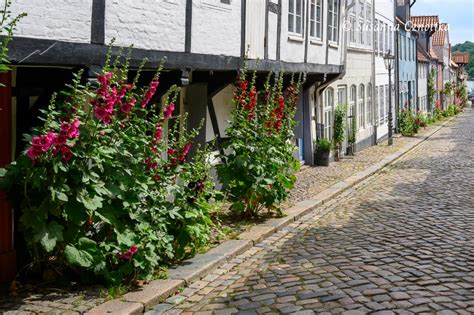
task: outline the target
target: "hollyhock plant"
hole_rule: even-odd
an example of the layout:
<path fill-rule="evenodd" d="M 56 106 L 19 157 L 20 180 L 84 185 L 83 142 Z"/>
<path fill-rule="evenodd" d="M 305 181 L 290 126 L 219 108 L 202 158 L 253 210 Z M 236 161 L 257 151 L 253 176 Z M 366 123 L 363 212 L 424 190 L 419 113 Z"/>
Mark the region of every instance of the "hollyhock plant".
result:
<path fill-rule="evenodd" d="M 97 85 L 82 84 L 82 72 L 77 73 L 66 91 L 53 97 L 44 117 L 44 125 L 32 130 L 25 153 L 3 171 L 0 180 L 1 189 L 6 191 L 19 216 L 20 227 L 30 251 L 34 256 L 31 265 L 36 270 L 45 270 L 44 264 L 53 265 L 56 272 L 90 274 L 109 283 L 118 283 L 140 279 L 151 280 L 160 266 L 191 256 L 209 240 L 210 224 L 209 211 L 215 206 L 213 201 L 217 195 L 210 172 L 207 147 L 193 149 L 194 156 L 188 156 L 199 130 L 186 130 L 186 116 L 173 116 L 180 89 L 175 85 L 164 94 L 162 105 L 152 101 L 159 87 L 160 67 L 147 87 L 138 86 L 140 71 L 132 82 L 128 82 L 128 61 L 119 67 L 120 55 L 113 64 L 109 58 L 101 73 L 97 77 Z M 189 182 L 201 182 L 203 188 L 197 191 L 188 188 Z M 194 202 L 188 203 L 190 197 Z"/>
<path fill-rule="evenodd" d="M 294 118 L 300 85 L 301 81 L 295 82 L 292 77 L 287 88 L 283 89 L 283 75 L 277 76 L 275 85 L 271 86 L 268 78 L 263 89 L 259 90 L 255 84 L 257 75 L 255 71 L 250 82 L 246 79 L 246 73 L 245 68 L 239 76 L 233 93 L 234 107 L 232 114 L 231 125 L 225 132 L 229 138 L 224 144 L 225 154 L 221 155 L 222 164 L 217 166 L 219 178 L 226 188 L 229 198 L 232 203 L 231 209 L 236 212 L 248 216 L 258 216 L 262 209 L 273 210 L 281 214 L 279 205 L 287 199 L 289 190 L 293 187 L 296 179 L 293 173 L 299 168 L 299 162 L 294 157 L 295 148 L 292 142 L 294 135 L 293 130 L 296 124 Z"/>

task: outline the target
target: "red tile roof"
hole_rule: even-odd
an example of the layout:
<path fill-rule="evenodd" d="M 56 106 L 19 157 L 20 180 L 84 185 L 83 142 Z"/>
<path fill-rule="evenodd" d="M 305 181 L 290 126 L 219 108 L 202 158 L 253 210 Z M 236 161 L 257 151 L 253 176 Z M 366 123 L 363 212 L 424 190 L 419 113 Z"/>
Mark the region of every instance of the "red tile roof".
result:
<path fill-rule="evenodd" d="M 433 45 L 438 46 L 444 46 L 445 44 L 446 35 L 448 31 L 449 27 L 447 23 L 441 23 L 439 26 L 438 30 L 432 35 Z"/>
<path fill-rule="evenodd" d="M 437 27 L 438 27 L 439 23 L 439 17 L 437 16 L 412 16 L 411 18 L 411 22 L 414 28 L 428 28 L 433 30 L 434 32 Z"/>
<path fill-rule="evenodd" d="M 430 54 L 432 59 L 439 60 L 439 57 L 437 53 L 431 48 L 430 49 L 429 54 Z"/>
<path fill-rule="evenodd" d="M 452 54 L 452 58 L 455 63 L 458 64 L 464 65 L 469 63 L 469 56 L 467 52 L 453 52 Z"/>
<path fill-rule="evenodd" d="M 430 62 L 431 57 L 425 49 L 419 44 L 417 44 L 417 60 L 423 62 Z"/>

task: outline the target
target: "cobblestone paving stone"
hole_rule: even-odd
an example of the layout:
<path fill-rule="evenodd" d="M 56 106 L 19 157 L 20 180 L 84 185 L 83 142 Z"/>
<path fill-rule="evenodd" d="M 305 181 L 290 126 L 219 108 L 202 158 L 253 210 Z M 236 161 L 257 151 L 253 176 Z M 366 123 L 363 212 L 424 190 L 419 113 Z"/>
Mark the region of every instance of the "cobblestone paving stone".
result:
<path fill-rule="evenodd" d="M 186 294 L 185 299 L 172 298 L 148 313 L 183 314 L 276 314 L 280 313 L 313 314 L 474 314 L 474 196 L 473 192 L 474 164 L 474 111 L 469 111 L 396 163 L 375 177 L 342 194 L 319 211 L 313 212 L 240 255 L 199 282 L 194 293 Z"/>

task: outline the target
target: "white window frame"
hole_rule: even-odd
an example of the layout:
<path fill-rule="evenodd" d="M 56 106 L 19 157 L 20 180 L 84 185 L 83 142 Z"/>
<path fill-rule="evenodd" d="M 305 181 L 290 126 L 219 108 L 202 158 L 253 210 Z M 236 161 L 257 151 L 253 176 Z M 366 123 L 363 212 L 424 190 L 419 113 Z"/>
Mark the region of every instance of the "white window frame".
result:
<path fill-rule="evenodd" d="M 310 0 L 310 37 L 318 40 L 322 40 L 323 36 L 322 22 L 323 14 L 322 8 L 323 8 L 322 0 Z"/>
<path fill-rule="evenodd" d="M 358 39 L 358 43 L 363 46 L 365 42 L 365 35 L 364 31 L 365 27 L 364 28 L 365 18 L 365 5 L 364 1 L 360 0 L 359 3 L 358 21 L 359 27 Z"/>
<path fill-rule="evenodd" d="M 385 94 L 384 86 L 383 85 L 379 87 L 379 94 L 378 92 L 379 99 L 378 106 L 379 116 L 378 114 L 379 125 L 383 125 L 384 121 L 383 116 L 383 111 L 385 99 L 384 93 Z"/>
<path fill-rule="evenodd" d="M 330 42 L 334 43 L 338 43 L 339 41 L 339 4 L 340 0 L 328 0 L 328 38 Z"/>
<path fill-rule="evenodd" d="M 365 88 L 364 84 L 359 84 L 358 103 L 357 113 L 358 119 L 358 128 L 364 128 L 365 126 Z"/>
<path fill-rule="evenodd" d="M 334 97 L 334 89 L 332 88 L 328 88 L 324 93 L 324 99 L 323 97 L 324 104 L 323 108 L 324 114 L 324 122 L 323 120 L 324 126 L 324 138 L 330 141 L 332 141 L 333 129 L 332 131 L 333 121 Z"/>
<path fill-rule="evenodd" d="M 356 14 L 356 10 L 355 6 L 351 8 L 350 13 L 350 43 L 354 44 L 357 42 L 356 39 L 357 22 Z"/>
<path fill-rule="evenodd" d="M 372 116 L 371 118 L 372 112 L 372 105 L 373 107 L 372 100 L 372 92 L 373 94 L 372 87 L 372 83 L 368 83 L 367 87 L 367 91 L 366 96 L 367 94 L 366 105 L 366 123 L 367 125 L 371 125 L 372 121 Z"/>
<path fill-rule="evenodd" d="M 372 47 L 372 45 L 371 34 L 372 34 L 370 25 L 372 25 L 372 7 L 370 3 L 367 3 L 366 6 L 366 25 L 367 29 L 365 30 L 366 32 L 366 39 L 367 45 L 368 47 Z"/>
<path fill-rule="evenodd" d="M 288 3 L 288 32 L 291 34 L 303 37 L 304 31 L 304 0 L 289 0 Z M 298 2 L 300 6 L 300 10 L 301 11 L 297 12 L 298 4 Z M 293 12 L 291 9 L 291 4 L 293 4 Z M 300 29 L 298 33 L 297 29 L 298 25 Z M 298 18 L 300 19 L 300 23 L 297 22 Z"/>

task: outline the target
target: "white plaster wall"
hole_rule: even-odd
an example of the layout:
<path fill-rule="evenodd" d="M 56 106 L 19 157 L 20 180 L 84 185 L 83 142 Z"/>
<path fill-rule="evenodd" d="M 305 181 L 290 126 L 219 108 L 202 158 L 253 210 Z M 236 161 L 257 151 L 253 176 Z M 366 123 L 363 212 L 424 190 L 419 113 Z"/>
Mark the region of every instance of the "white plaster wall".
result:
<path fill-rule="evenodd" d="M 122 46 L 129 46 L 133 44 L 135 48 L 140 48 L 153 50 L 176 51 L 184 51 L 185 35 L 185 8 L 186 0 L 107 0 L 105 14 L 105 33 L 106 43 L 110 42 L 114 37 L 116 40 L 115 44 Z"/>
<path fill-rule="evenodd" d="M 223 4 L 218 0 L 194 0 L 193 5 L 192 34 L 192 52 L 196 53 L 220 55 L 233 56 L 240 56 L 241 42 L 241 2 L 234 0 L 229 4 Z"/>
<path fill-rule="evenodd" d="M 269 11 L 269 16 L 268 20 L 269 24 L 268 39 L 268 58 L 274 60 L 276 59 L 277 45 L 277 32 L 278 18 L 277 14 L 270 12 Z"/>
<path fill-rule="evenodd" d="M 25 11 L 28 15 L 21 20 L 15 32 L 15 36 L 59 40 L 73 42 L 90 42 L 92 9 L 92 0 L 68 0 L 64 1 L 44 0 L 16 0 L 12 2 L 11 12 L 16 15 Z M 5 0 L 0 0 L 0 6 L 3 8 Z"/>

